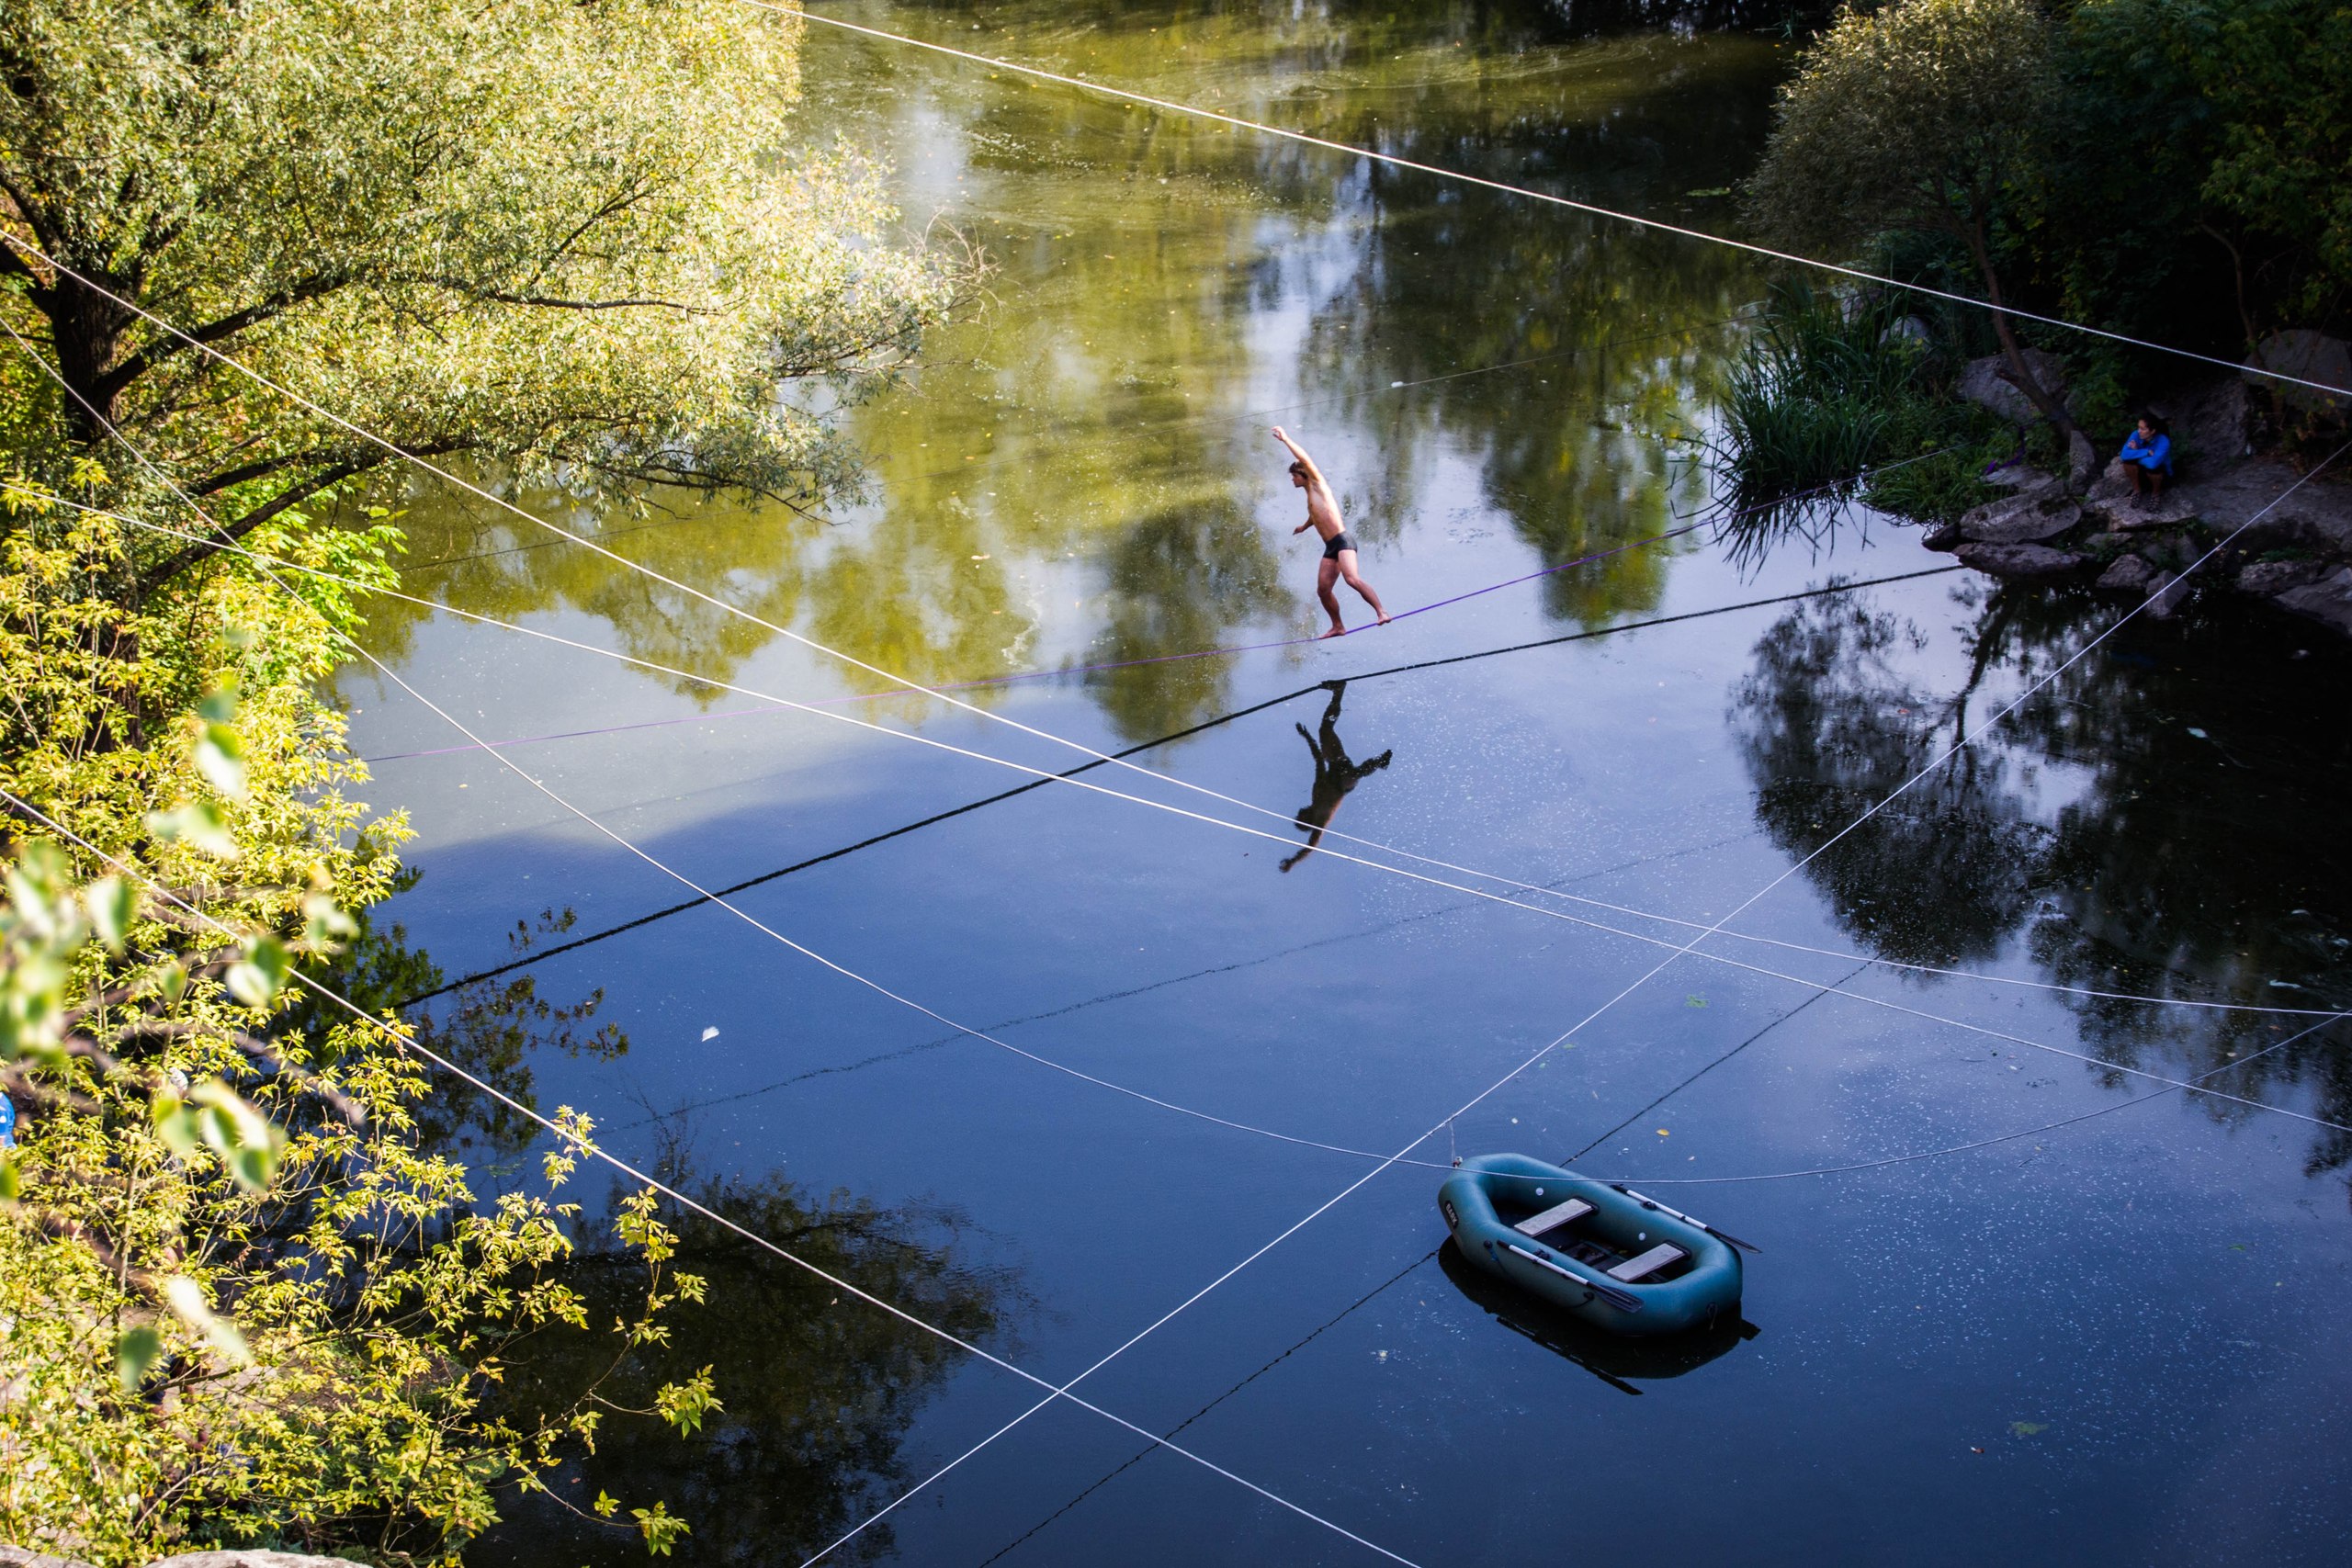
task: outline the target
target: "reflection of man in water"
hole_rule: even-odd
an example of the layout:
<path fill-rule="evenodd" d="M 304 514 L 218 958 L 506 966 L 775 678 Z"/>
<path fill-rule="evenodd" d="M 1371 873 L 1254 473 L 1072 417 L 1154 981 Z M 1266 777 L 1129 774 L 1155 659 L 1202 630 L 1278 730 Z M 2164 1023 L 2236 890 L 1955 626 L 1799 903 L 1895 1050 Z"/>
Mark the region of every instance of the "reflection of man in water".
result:
<path fill-rule="evenodd" d="M 1346 529 L 1334 495 L 1314 461 L 1279 426 L 1271 432 L 1293 455 L 1290 471 L 1295 486 L 1306 491 L 1307 520 L 1294 529 L 1294 535 L 1314 528 L 1324 542 L 1323 558 L 1318 569 L 1317 595 L 1331 621 L 1326 637 L 1343 635 L 1345 630 L 1334 585 L 1342 580 L 1372 607 L 1381 625 L 1390 620 L 1375 592 L 1359 575 L 1357 545 Z"/>
<path fill-rule="evenodd" d="M 1350 760 L 1336 731 L 1346 681 L 1324 682 L 1331 696 L 1319 726 L 1319 740 L 1302 725 L 1295 726 L 1307 745 L 1316 768 L 1311 801 L 1297 812 L 1295 824 L 1309 833 L 1306 844 L 1296 853 L 1282 861 L 1278 869 L 1286 873 L 1314 851 L 1343 799 L 1362 779 L 1389 765 L 1394 749 L 1359 764 Z"/>

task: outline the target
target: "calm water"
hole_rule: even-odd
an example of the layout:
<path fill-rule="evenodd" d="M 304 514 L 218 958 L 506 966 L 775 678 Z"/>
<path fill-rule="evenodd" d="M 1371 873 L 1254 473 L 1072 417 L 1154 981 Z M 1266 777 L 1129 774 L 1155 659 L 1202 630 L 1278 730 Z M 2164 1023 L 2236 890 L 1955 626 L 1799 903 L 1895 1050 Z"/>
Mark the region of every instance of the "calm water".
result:
<path fill-rule="evenodd" d="M 2117 1003 L 1860 965 L 1854 953 L 2038 982 L 2288 1007 L 2352 1006 L 2347 657 L 2289 625 L 2189 617 L 2128 627 L 2049 684 L 1996 733 L 1740 915 L 1734 929 L 1830 954 L 1717 938 L 1707 948 L 1780 976 L 1684 957 L 1414 1155 L 1521 1149 L 1608 1176 L 1690 1182 L 1852 1164 L 2026 1132 L 1984 1150 L 1837 1176 L 1675 1188 L 1673 1200 L 1754 1242 L 1743 1333 L 1633 1350 L 1566 1329 L 1440 1253 L 1434 1169 L 1392 1168 L 1082 1382 L 1087 1397 L 1419 1562 L 1508 1564 L 1676 1548 L 1707 1562 L 2339 1562 L 2352 1530 L 2352 1364 L 2341 1351 L 2352 1140 L 2312 1123 L 2154 1086 L 1946 1021 L 2178 1077 L 2228 1067 L 2311 1021 Z M 989 712 L 1136 762 L 1088 781 L 1238 821 L 1178 780 L 1265 807 L 1275 842 L 1056 784 L 940 818 L 1023 782 L 987 762 L 800 716 L 718 716 L 754 704 L 444 619 L 379 613 L 378 649 L 483 732 L 504 738 L 673 720 L 509 753 L 616 831 L 838 964 L 1055 1061 L 1213 1114 L 1355 1148 L 1398 1149 L 1653 965 L 1661 948 L 1297 850 L 1296 810 L 1385 845 L 1648 914 L 1549 907 L 1676 943 L 1752 895 L 2108 625 L 2112 605 L 1994 593 L 1883 522 L 1855 517 L 1826 553 L 1787 548 L 1743 570 L 1692 535 L 1335 643 L 1054 679 L 976 696 Z M 811 130 L 887 152 L 910 224 L 946 223 L 992 258 L 989 293 L 904 389 L 855 412 L 872 493 L 820 519 L 728 507 L 563 519 L 784 626 L 927 682 L 1135 659 L 1311 630 L 1315 558 L 1266 424 L 1285 423 L 1331 474 L 1390 607 L 1402 610 L 1654 534 L 1707 505 L 1708 398 L 1763 276 L 1723 253 L 811 29 L 804 81 Z M 415 756 L 458 739 L 357 671 L 345 678 L 378 805 L 413 812 L 419 881 L 391 907 L 366 983 L 389 1000 L 573 944 L 427 1004 L 438 1038 L 808 1258 L 1057 1382 L 1074 1376 L 1359 1179 L 1369 1163 L 1178 1116 L 962 1037 L 770 942 L 611 845 L 480 754 Z M 1786 53 L 1758 33 L 1562 25 L 1516 8 L 859 6 L 854 17 L 1698 225 L 1725 228 Z M 1035 1403 L 1034 1390 L 725 1238 L 689 1232 L 711 1303 L 681 1316 L 673 1369 L 714 1364 L 727 1414 L 695 1444 L 616 1427 L 562 1489 L 668 1501 L 695 1525 L 685 1561 L 791 1564 Z M 1067 1404 L 1021 1424 L 845 1552 L 908 1563 L 1351 1563 L 1369 1552 Z M 854 696 L 881 683 L 444 496 L 414 498 L 415 581 L 454 603 L 797 698 Z M 2352 1028 L 2321 1032 L 2213 1081 L 2233 1094 L 2352 1122 Z M 984 718 L 895 698 L 837 709 L 1040 768 L 1084 759 Z M 485 1561 L 636 1562 L 631 1542 L 528 1509 Z M 518 1160 L 522 1134 L 453 1100 L 446 1130 L 485 1168 Z"/>

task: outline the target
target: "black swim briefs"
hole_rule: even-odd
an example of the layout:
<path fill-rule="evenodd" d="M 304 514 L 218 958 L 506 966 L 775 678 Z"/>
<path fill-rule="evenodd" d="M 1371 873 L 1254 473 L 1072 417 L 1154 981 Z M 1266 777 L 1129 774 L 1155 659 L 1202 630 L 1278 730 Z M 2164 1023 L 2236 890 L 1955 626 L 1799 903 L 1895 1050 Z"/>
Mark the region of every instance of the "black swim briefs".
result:
<path fill-rule="evenodd" d="M 1323 555 L 1325 559 L 1335 559 L 1341 551 L 1357 551 L 1358 546 L 1347 531 L 1342 530 L 1326 541 Z"/>

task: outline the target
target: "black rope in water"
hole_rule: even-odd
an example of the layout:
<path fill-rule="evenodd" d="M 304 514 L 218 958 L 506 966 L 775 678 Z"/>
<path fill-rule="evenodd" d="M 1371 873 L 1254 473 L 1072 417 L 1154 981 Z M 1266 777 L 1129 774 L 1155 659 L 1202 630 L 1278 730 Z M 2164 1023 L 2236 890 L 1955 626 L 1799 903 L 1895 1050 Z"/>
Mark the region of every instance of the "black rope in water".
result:
<path fill-rule="evenodd" d="M 1818 588 L 1676 615 L 1624 623 L 1480 651 L 1412 662 L 1340 678 L 1351 682 L 1375 679 L 1693 620 L 1816 598 L 1962 570 L 1960 566 L 1944 566 L 1876 578 L 1833 583 Z M 1037 779 L 714 891 L 714 897 L 728 897 L 1003 801 L 1106 765 L 1098 758 L 1046 779 Z M 469 975 L 392 1004 L 401 1010 L 481 981 L 501 976 L 706 905 L 712 900 L 696 897 L 597 931 Z M 1319 682 L 1137 744 L 1111 755 L 1122 761 L 1326 689 L 1326 682 Z"/>

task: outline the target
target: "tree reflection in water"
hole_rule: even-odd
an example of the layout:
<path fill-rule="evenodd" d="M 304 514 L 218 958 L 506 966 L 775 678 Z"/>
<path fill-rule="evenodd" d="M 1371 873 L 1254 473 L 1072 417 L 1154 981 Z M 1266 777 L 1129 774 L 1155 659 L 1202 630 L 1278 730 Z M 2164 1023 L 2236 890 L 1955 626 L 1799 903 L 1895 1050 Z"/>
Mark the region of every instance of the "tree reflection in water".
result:
<path fill-rule="evenodd" d="M 926 684 L 1035 666 L 1140 660 L 1310 630 L 1313 554 L 1277 552 L 1294 510 L 1257 411 L 1291 410 L 1307 423 L 1367 550 L 1446 550 L 1451 534 L 1514 532 L 1546 565 L 1647 535 L 1704 498 L 1697 466 L 1671 462 L 1660 438 L 1698 428 L 1727 319 L 1757 288 L 1742 258 L 1548 208 L 1066 91 L 1031 89 L 883 46 L 812 32 L 808 53 L 811 136 L 844 135 L 898 164 L 910 220 L 944 209 L 994 258 L 993 303 L 933 337 L 917 383 L 845 416 L 870 465 L 872 501 L 831 526 L 781 510 L 678 496 L 678 518 L 593 515 L 554 492 L 517 499 L 650 566 Z M 1062 0 L 988 7 L 989 32 L 1009 51 L 1142 90 L 1678 220 L 1728 220 L 1721 200 L 1693 198 L 1743 175 L 1784 60 L 1754 36 L 1650 34 L 1600 39 L 1542 4 L 1193 6 L 1074 11 Z M 729 679 L 772 636 L 571 546 L 539 549 L 527 525 L 420 493 L 406 514 L 419 561 L 464 557 L 415 579 L 465 607 L 507 619 L 570 611 L 605 622 L 622 651 Z M 1104 672 L 1088 683 L 1121 738 L 1166 734 L 1231 705 L 1229 660 Z M 1553 615 L 1585 622 L 1655 604 L 1667 558 L 1645 549 L 1544 581 Z M 918 32 L 959 25 L 964 8 L 863 7 L 859 17 Z M 371 646 L 396 660 L 419 612 L 372 605 Z M 1662 7 L 1633 2 L 1601 8 L 1608 26 L 1655 21 Z"/>
<path fill-rule="evenodd" d="M 688 1438 L 648 1416 L 615 1414 L 600 1430 L 594 1453 L 578 1456 L 550 1481 L 562 1502 L 585 1509 L 599 1494 L 659 1496 L 693 1526 L 675 1559 L 684 1564 L 800 1562 L 912 1481 L 897 1451 L 914 1417 L 967 1357 L 940 1338 L 886 1314 L 707 1220 L 669 1205 L 662 1215 L 680 1238 L 675 1267 L 707 1281 L 705 1303 L 680 1303 L 669 1314 L 671 1340 L 634 1355 L 606 1389 L 615 1405 L 642 1408 L 659 1385 L 710 1367 L 722 1407 Z M 1030 1304 L 1011 1272 L 975 1266 L 959 1256 L 967 1222 L 952 1209 L 880 1206 L 841 1190 L 819 1195 L 775 1172 L 752 1179 L 699 1175 L 688 1149 L 673 1142 L 653 1168 L 664 1182 L 820 1268 L 966 1339 L 1002 1348 L 1012 1320 Z M 642 1562 L 645 1551 L 634 1533 L 589 1521 L 546 1499 L 518 1499 L 484 1545 L 486 1559 L 532 1568 Z M 609 1337 L 556 1334 L 508 1378 L 507 1396 L 526 1406 L 542 1385 L 555 1394 L 596 1374 L 611 1359 Z M 634 1259 L 592 1252 L 572 1263 L 570 1281 L 587 1297 L 592 1323 L 627 1310 L 643 1278 Z M 838 1555 L 845 1562 L 888 1557 L 893 1545 L 887 1519 Z M 609 1223 L 589 1221 L 582 1234 L 608 1234 Z"/>
<path fill-rule="evenodd" d="M 2340 1007 L 2352 1000 L 2344 890 L 2352 885 L 2352 741 L 2339 722 L 2352 657 L 2290 625 L 2222 607 L 2195 620 L 2135 620 L 1804 869 L 1842 928 L 1875 957 L 1957 967 L 1983 964 L 2018 942 L 2049 981 L 2075 987 L 2271 1006 Z M 1965 675 L 1953 694 L 1933 692 L 1917 657 L 1930 640 L 1918 626 L 1857 595 L 1814 600 L 1792 608 L 1760 640 L 1730 713 L 1766 833 L 1792 859 L 1811 853 L 2020 691 L 2073 655 L 2116 619 L 2111 604 L 2049 590 L 1987 592 L 1972 584 L 1954 598 L 1967 615 Z M 2223 1067 L 2301 1026 L 2250 1015 L 2071 998 L 2085 1050 L 2106 1058 L 2185 1077 Z M 2214 1089 L 2258 1099 L 2299 1089 L 2330 1120 L 2352 1122 L 2352 1031 L 2337 1026 L 2213 1082 Z M 2311 1156 L 2315 1170 L 2352 1164 L 2352 1138 L 2323 1133 Z M 2248 1109 L 2206 1098 L 2215 1117 L 2250 1116 Z"/>
<path fill-rule="evenodd" d="M 639 1501 L 658 1497 L 693 1527 L 675 1557 L 682 1564 L 797 1561 L 832 1539 L 907 1480 L 896 1453 L 906 1428 L 965 1353 L 854 1298 L 707 1219 L 666 1204 L 662 1219 L 678 1234 L 674 1267 L 707 1280 L 705 1304 L 680 1302 L 663 1314 L 671 1339 L 634 1354 L 601 1392 L 612 1404 L 593 1454 L 576 1454 L 552 1483 L 562 1502 L 502 1493 L 505 1521 L 469 1556 L 531 1568 L 644 1562 L 638 1532 L 580 1517 L 602 1489 Z M 720 1177 L 698 1169 L 674 1122 L 651 1168 L 663 1182 L 812 1264 L 966 1339 L 1001 1346 L 1029 1301 L 1012 1274 L 959 1257 L 967 1222 L 942 1205 L 885 1207 L 842 1190 L 813 1193 L 776 1172 Z M 554 1003 L 529 974 L 469 982 L 409 1014 L 423 1044 L 536 1110 L 534 1060 L 549 1050 L 606 1062 L 627 1054 L 629 1040 L 616 1025 L 589 1030 L 604 994 Z M 526 1411 L 537 1400 L 564 1404 L 612 1363 L 611 1324 L 643 1305 L 643 1263 L 611 1247 L 617 1186 L 601 1214 L 583 1214 L 573 1229 L 580 1250 L 560 1268 L 599 1332 L 545 1334 L 513 1359 L 500 1395 Z M 424 1146 L 467 1162 L 477 1198 L 487 1202 L 540 1141 L 537 1124 L 470 1086 L 439 1075 L 416 1111 Z M 400 925 L 368 921 L 324 983 L 374 1012 L 444 984 L 442 971 Z M 707 1366 L 722 1405 L 691 1438 L 629 1410 L 649 1405 L 653 1390 Z M 518 957 L 571 927 L 571 910 L 518 924 L 508 942 Z M 292 1011 L 284 1028 L 319 1031 L 343 1015 L 322 1008 Z M 868 1531 L 844 1562 L 888 1552 L 888 1526 Z"/>

